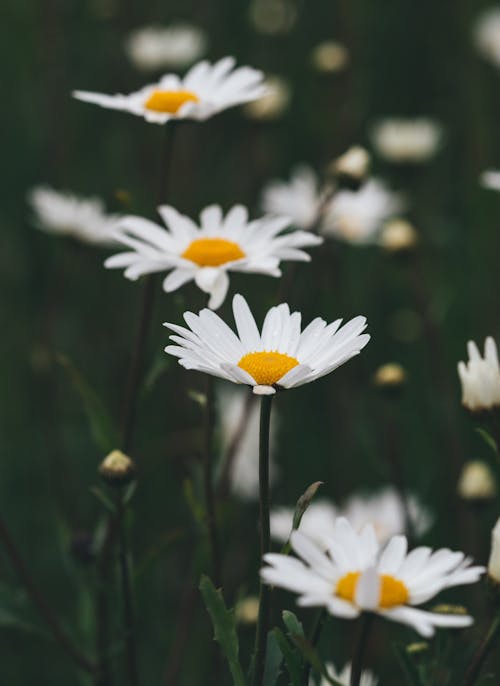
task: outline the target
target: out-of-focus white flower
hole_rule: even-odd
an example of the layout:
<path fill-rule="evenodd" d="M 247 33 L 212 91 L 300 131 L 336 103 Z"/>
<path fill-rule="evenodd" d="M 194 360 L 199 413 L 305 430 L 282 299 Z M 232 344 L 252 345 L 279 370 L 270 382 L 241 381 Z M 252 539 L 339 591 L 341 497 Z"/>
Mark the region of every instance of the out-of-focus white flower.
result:
<path fill-rule="evenodd" d="M 380 244 L 383 249 L 390 253 L 398 253 L 410 251 L 418 245 L 419 238 L 416 230 L 411 223 L 404 219 L 396 218 L 384 224 L 380 237 Z"/>
<path fill-rule="evenodd" d="M 488 565 L 488 574 L 491 580 L 500 585 L 500 518 L 499 518 L 492 532 L 491 543 L 491 550 Z"/>
<path fill-rule="evenodd" d="M 262 34 L 271 35 L 285 34 L 291 31 L 296 21 L 297 13 L 294 4 L 289 0 L 253 0 L 250 5 L 249 10 L 249 18 L 251 23 L 256 31 Z"/>
<path fill-rule="evenodd" d="M 485 188 L 491 190 L 500 191 L 500 171 L 496 170 L 485 170 L 480 176 L 480 184 Z"/>
<path fill-rule="evenodd" d="M 469 360 L 467 364 L 462 361 L 458 363 L 458 371 L 462 388 L 462 404 L 472 412 L 488 411 L 500 406 L 500 369 L 496 344 L 492 337 L 487 337 L 484 346 L 484 358 L 482 358 L 477 346 L 473 341 L 469 341 L 467 345 Z"/>
<path fill-rule="evenodd" d="M 261 120 L 274 120 L 280 118 L 288 108 L 291 100 L 291 89 L 289 83 L 284 78 L 274 75 L 269 75 L 265 80 L 266 93 L 261 97 L 246 104 L 243 109 L 246 116 L 252 119 Z"/>
<path fill-rule="evenodd" d="M 463 468 L 460 477 L 458 485 L 458 493 L 464 500 L 482 501 L 491 499 L 495 497 L 497 490 L 495 478 L 490 466 L 485 461 L 475 460 L 466 463 Z"/>
<path fill-rule="evenodd" d="M 436 152 L 442 136 L 442 127 L 433 120 L 425 118 L 415 119 L 389 119 L 381 121 L 372 130 L 372 141 L 379 155 L 389 161 L 397 163 L 422 163 L 431 158 Z"/>
<path fill-rule="evenodd" d="M 82 198 L 70 193 L 57 191 L 45 186 L 40 186 L 31 190 L 28 195 L 28 201 L 34 211 L 36 224 L 41 229 L 52 234 L 69 236 L 82 242 L 105 247 L 116 246 L 118 243 L 113 235 L 113 231 L 119 219 L 119 215 L 110 215 L 105 212 L 104 204 L 99 198 Z"/>
<path fill-rule="evenodd" d="M 326 41 L 315 46 L 311 53 L 311 61 L 313 65 L 318 71 L 323 72 L 335 73 L 344 69 L 348 63 L 349 59 L 349 54 L 345 46 L 335 41 Z"/>
<path fill-rule="evenodd" d="M 345 518 L 337 518 L 328 540 L 326 550 L 301 531 L 294 531 L 291 536 L 291 546 L 300 559 L 281 554 L 269 553 L 264 556 L 265 567 L 261 568 L 261 577 L 265 583 L 287 589 L 299 595 L 298 604 L 302 606 L 324 606 L 330 614 L 348 619 L 358 618 L 363 611 L 373 612 L 387 619 L 409 625 L 426 638 L 434 635 L 436 627 L 466 627 L 473 623 L 472 617 L 462 614 L 447 614 L 428 611 L 415 607 L 428 601 L 444 589 L 477 582 L 485 569 L 480 566 L 471 566 L 471 559 L 460 552 L 442 549 L 433 552 L 427 547 L 419 547 L 408 553 L 405 536 L 393 536 L 384 548 L 377 541 L 373 526 L 367 525 L 359 534 Z"/>
<path fill-rule="evenodd" d="M 184 119 L 205 120 L 224 110 L 262 97 L 266 91 L 263 82 L 264 74 L 260 71 L 246 66 L 235 68 L 236 63 L 234 57 L 226 57 L 213 64 L 203 61 L 194 65 L 182 79 L 175 74 L 167 74 L 156 83 L 145 86 L 140 90 L 127 95 L 119 94 L 110 95 L 85 91 L 74 91 L 73 95 L 76 99 L 110 109 L 125 111 L 144 118 L 147 122 L 163 124 L 173 119 Z"/>
<path fill-rule="evenodd" d="M 407 380 L 407 375 L 403 366 L 398 363 L 387 363 L 378 367 L 373 377 L 373 382 L 376 387 L 383 388 L 399 388 L 405 384 Z"/>
<path fill-rule="evenodd" d="M 343 686 L 350 686 L 351 672 L 351 663 L 346 664 L 343 670 L 338 672 L 337 671 L 332 663 L 327 663 L 325 666 L 327 671 L 330 676 Z M 378 686 L 379 681 L 370 670 L 363 670 L 360 679 L 359 686 Z M 330 682 L 323 676 L 320 681 L 319 686 L 329 686 Z M 315 682 L 312 677 L 310 680 L 309 686 L 315 686 Z"/>
<path fill-rule="evenodd" d="M 337 516 L 337 508 L 332 504 L 325 500 L 315 500 L 309 506 L 302 518 L 299 528 L 299 530 L 307 534 L 321 546 L 324 540 L 324 536 L 330 532 Z M 271 537 L 278 542 L 284 543 L 289 539 L 292 529 L 294 512 L 294 508 L 282 507 L 278 507 L 271 511 L 270 519 Z"/>
<path fill-rule="evenodd" d="M 476 22 L 474 29 L 474 41 L 480 54 L 496 66 L 500 68 L 500 7 L 495 6 L 488 9 L 481 14 Z"/>
<path fill-rule="evenodd" d="M 206 50 L 207 40 L 205 33 L 199 28 L 189 24 L 179 23 L 167 27 L 157 26 L 147 26 L 134 30 L 128 37 L 125 44 L 126 52 L 131 62 L 139 69 L 145 71 L 152 71 L 164 68 L 182 68 L 188 66 L 201 57 Z"/>
<path fill-rule="evenodd" d="M 290 217 L 293 225 L 306 230 L 310 229 L 318 219 L 319 212 L 323 201 L 319 186 L 319 180 L 315 172 L 309 167 L 305 165 L 300 165 L 293 169 L 289 182 L 274 180 L 269 182 L 262 192 L 261 205 L 264 210 L 271 214 Z"/>
<path fill-rule="evenodd" d="M 274 395 L 277 389 L 288 389 L 306 384 L 330 373 L 359 353 L 369 343 L 370 335 L 363 333 L 367 325 L 365 317 L 357 316 L 341 327 L 342 319 L 329 324 L 318 316 L 302 332 L 300 312 L 290 312 L 289 305 L 284 303 L 269 309 L 260 332 L 245 299 L 238 293 L 233 299 L 233 312 L 238 335 L 217 315 L 210 310 L 204 309 L 197 315 L 186 311 L 184 318 L 189 328 L 168 323 L 164 325 L 175 333 L 169 337 L 176 344 L 165 347 L 165 352 L 179 358 L 179 362 L 184 368 L 201 371 L 236 383 L 251 386 L 256 395 Z"/>
<path fill-rule="evenodd" d="M 241 389 L 230 389 L 225 387 L 220 389 L 218 396 L 220 410 L 219 414 L 220 420 L 223 451 L 226 456 L 232 441 L 236 438 L 236 449 L 234 454 L 230 476 L 231 493 L 244 500 L 252 500 L 257 498 L 259 494 L 259 403 L 252 397 L 249 411 L 245 421 L 243 433 L 240 424 L 247 405 L 248 391 Z M 270 430 L 270 483 L 274 482 L 277 471 L 273 457 L 279 418 L 275 409 Z"/>
<path fill-rule="evenodd" d="M 404 206 L 401 197 L 388 189 L 384 182 L 374 178 L 369 180 L 357 191 L 347 190 L 341 190 L 334 195 L 325 212 L 321 226 L 321 232 L 353 244 L 367 244 L 376 242 L 382 225 L 386 220 L 402 211 Z"/>
<path fill-rule="evenodd" d="M 145 274 L 170 271 L 163 283 L 165 292 L 172 292 L 192 279 L 202 291 L 210 295 L 209 308 L 216 309 L 223 303 L 229 287 L 229 272 L 257 273 L 277 277 L 281 275 L 279 267 L 282 260 L 310 261 L 310 256 L 301 249 L 319 244 L 323 240 L 306 231 L 292 231 L 281 233 L 291 224 L 288 218 L 266 216 L 254 221 L 249 220 L 247 208 L 240 205 L 233 206 L 224 218 L 221 206 L 211 205 L 200 212 L 200 226 L 170 206 L 165 205 L 158 208 L 158 212 L 167 226 L 168 230 L 140 217 L 124 216 L 116 226 L 115 235 L 118 241 L 132 250 L 111 256 L 105 263 L 106 268 L 125 268 L 124 276 L 132 281 Z"/>

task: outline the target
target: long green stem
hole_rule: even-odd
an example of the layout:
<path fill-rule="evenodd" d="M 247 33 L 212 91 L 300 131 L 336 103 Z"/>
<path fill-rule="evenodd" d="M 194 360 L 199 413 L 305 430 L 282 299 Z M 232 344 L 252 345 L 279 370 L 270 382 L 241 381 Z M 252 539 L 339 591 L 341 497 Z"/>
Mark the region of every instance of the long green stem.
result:
<path fill-rule="evenodd" d="M 476 682 L 480 674 L 482 667 L 493 647 L 496 640 L 500 635 L 500 613 L 492 621 L 484 638 L 480 644 L 465 675 L 462 686 L 473 686 Z"/>
<path fill-rule="evenodd" d="M 355 649 L 351 667 L 351 671 L 350 686 L 359 686 L 361 677 L 365 653 L 371 629 L 374 619 L 374 615 L 371 613 L 366 613 L 362 616 L 361 623 L 361 629 L 357 644 Z"/>
<path fill-rule="evenodd" d="M 203 465 L 206 519 L 209 537 L 212 558 L 213 576 L 213 580 L 216 587 L 222 586 L 222 570 L 219 539 L 216 514 L 214 486 L 213 479 L 213 440 L 215 424 L 215 404 L 214 381 L 213 376 L 207 375 L 206 380 L 206 401 L 204 415 L 204 444 Z"/>
<path fill-rule="evenodd" d="M 309 641 L 313 648 L 315 648 L 319 640 L 327 615 L 327 611 L 322 607 L 317 613 L 312 626 L 310 634 Z M 304 668 L 302 680 L 301 682 L 302 686 L 308 686 L 310 681 L 311 663 L 308 662 Z"/>
<path fill-rule="evenodd" d="M 260 535 L 260 549 L 261 559 L 270 549 L 270 509 L 269 486 L 269 447 L 270 425 L 272 402 L 272 396 L 266 395 L 261 398 L 259 449 L 259 479 L 260 505 L 259 509 Z M 261 581 L 259 597 L 259 610 L 255 640 L 254 671 L 253 686 L 262 686 L 264 676 L 266 657 L 267 636 L 270 620 L 270 588 Z"/>

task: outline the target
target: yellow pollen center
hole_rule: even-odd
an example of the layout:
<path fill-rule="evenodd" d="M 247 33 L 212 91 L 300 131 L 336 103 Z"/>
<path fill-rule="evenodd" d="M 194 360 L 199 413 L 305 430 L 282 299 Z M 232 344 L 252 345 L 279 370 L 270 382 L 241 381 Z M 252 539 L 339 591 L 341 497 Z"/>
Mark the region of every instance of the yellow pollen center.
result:
<path fill-rule="evenodd" d="M 245 254 L 237 243 L 221 238 L 202 238 L 193 240 L 181 256 L 203 267 L 214 267 L 244 258 Z"/>
<path fill-rule="evenodd" d="M 147 100 L 144 106 L 148 109 L 163 113 L 176 114 L 181 107 L 183 105 L 187 102 L 199 102 L 198 96 L 193 92 L 185 90 L 173 91 L 154 90 Z"/>
<path fill-rule="evenodd" d="M 276 383 L 289 371 L 299 364 L 297 359 L 286 354 L 274 351 L 251 352 L 243 356 L 238 363 L 238 366 L 248 373 L 255 380 L 258 385 L 272 385 Z"/>
<path fill-rule="evenodd" d="M 383 574 L 380 577 L 381 587 L 379 601 L 379 608 L 386 609 L 405 604 L 409 598 L 409 593 L 405 584 L 401 581 L 389 575 Z M 350 602 L 354 602 L 356 589 L 360 576 L 360 572 L 350 572 L 339 579 L 336 586 L 335 593 L 341 598 Z"/>

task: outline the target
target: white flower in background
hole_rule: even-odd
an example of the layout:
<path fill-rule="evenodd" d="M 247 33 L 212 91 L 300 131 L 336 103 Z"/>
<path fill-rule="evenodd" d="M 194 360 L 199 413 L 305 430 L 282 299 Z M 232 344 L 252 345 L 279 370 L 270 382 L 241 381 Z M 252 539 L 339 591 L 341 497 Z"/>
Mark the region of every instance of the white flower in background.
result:
<path fill-rule="evenodd" d="M 233 458 L 230 476 L 231 493 L 244 500 L 252 500 L 258 498 L 259 492 L 259 409 L 258 404 L 253 397 L 243 427 L 240 423 L 247 407 L 248 390 L 223 387 L 218 394 L 223 451 L 226 456 L 232 441 L 236 438 L 236 448 Z M 274 482 L 277 472 L 273 457 L 279 417 L 274 413 L 273 419 L 270 430 L 270 483 Z"/>
<path fill-rule="evenodd" d="M 457 488 L 459 496 L 465 500 L 482 501 L 493 499 L 496 495 L 497 489 L 495 477 L 490 467 L 486 462 L 479 460 L 474 460 L 466 463 L 463 468 L 460 477 Z"/>
<path fill-rule="evenodd" d="M 339 157 L 335 159 L 328 165 L 328 169 L 333 175 L 338 177 L 342 180 L 350 180 L 360 184 L 366 178 L 371 162 L 369 153 L 366 149 L 358 145 L 351 147 Z"/>
<path fill-rule="evenodd" d="M 467 364 L 462 361 L 458 363 L 458 371 L 462 388 L 462 404 L 472 412 L 488 411 L 500 405 L 500 370 L 496 343 L 491 337 L 487 337 L 484 346 L 484 358 L 482 358 L 477 346 L 473 341 L 469 341 L 467 345 L 469 360 Z"/>
<path fill-rule="evenodd" d="M 488 577 L 497 584 L 500 584 L 500 520 L 499 518 L 492 532 L 491 543 L 491 550 L 488 565 Z"/>
<path fill-rule="evenodd" d="M 337 509 L 334 505 L 327 501 L 318 499 L 311 503 L 304 514 L 300 523 L 299 530 L 312 538 L 318 545 L 322 546 L 325 538 L 331 530 L 338 514 Z M 289 538 L 292 531 L 294 512 L 294 508 L 282 507 L 278 507 L 271 510 L 270 519 L 271 537 L 278 542 L 285 543 Z"/>
<path fill-rule="evenodd" d="M 319 185 L 319 180 L 315 172 L 309 167 L 305 165 L 300 165 L 293 169 L 289 182 L 274 180 L 269 182 L 262 192 L 261 205 L 264 211 L 272 214 L 290 217 L 293 225 L 306 230 L 311 228 L 317 220 L 323 200 Z"/>
<path fill-rule="evenodd" d="M 139 69 L 145 71 L 152 71 L 164 68 L 182 68 L 188 66 L 201 57 L 206 50 L 207 40 L 205 33 L 199 28 L 188 24 L 179 23 L 167 27 L 157 26 L 148 26 L 135 30 L 128 36 L 125 46 L 126 52 L 131 62 Z"/>
<path fill-rule="evenodd" d="M 409 251 L 417 247 L 419 240 L 419 236 L 417 231 L 411 223 L 403 219 L 397 218 L 391 220 L 384 225 L 382 229 L 379 242 L 382 248 L 389 253 L 399 253 Z"/>
<path fill-rule="evenodd" d="M 217 314 L 208 309 L 203 310 L 197 315 L 186 311 L 184 318 L 189 328 L 167 323 L 164 325 L 175 332 L 169 338 L 178 345 L 169 345 L 164 351 L 179 358 L 179 363 L 187 369 L 201 371 L 237 383 L 251 386 L 255 394 L 274 394 L 277 389 L 288 389 L 308 383 L 328 374 L 359 353 L 371 337 L 362 333 L 366 327 L 366 319 L 360 315 L 341 327 L 341 318 L 329 325 L 318 316 L 301 332 L 301 314 L 297 312 L 290 313 L 289 305 L 285 304 L 270 308 L 266 316 L 260 333 L 246 300 L 239 294 L 233 297 L 233 312 L 238 334 L 234 333 Z"/>
<path fill-rule="evenodd" d="M 311 52 L 311 61 L 315 69 L 321 72 L 332 73 L 338 72 L 344 69 L 347 65 L 349 61 L 349 54 L 345 46 L 335 41 L 326 41 L 317 45 Z"/>
<path fill-rule="evenodd" d="M 193 66 L 183 78 L 175 74 L 166 74 L 157 83 L 145 86 L 140 90 L 126 95 L 120 94 L 110 95 L 85 91 L 74 91 L 73 96 L 82 101 L 96 104 L 105 108 L 125 111 L 144 118 L 147 122 L 163 124 L 172 119 L 184 119 L 205 120 L 228 108 L 254 100 L 263 96 L 266 90 L 263 84 L 263 73 L 248 66 L 235 68 L 235 61 L 233 57 L 226 57 L 213 64 L 203 61 Z"/>
<path fill-rule="evenodd" d="M 337 672 L 337 671 L 332 663 L 326 663 L 325 667 L 329 675 L 343 686 L 350 686 L 351 672 L 351 663 L 346 664 L 342 671 Z M 370 670 L 363 670 L 360 679 L 359 686 L 378 686 L 378 680 Z M 330 682 L 323 676 L 319 682 L 319 686 L 329 686 Z M 311 677 L 309 686 L 315 686 L 315 682 Z"/>
<path fill-rule="evenodd" d="M 37 226 L 44 231 L 57 235 L 69 236 L 85 243 L 103 246 L 116 246 L 117 242 L 113 235 L 113 230 L 119 217 L 115 215 L 110 215 L 105 212 L 104 202 L 97 198 L 82 198 L 70 193 L 57 191 L 45 186 L 41 186 L 32 189 L 28 195 L 28 201 L 33 209 Z"/>
<path fill-rule="evenodd" d="M 488 9 L 480 15 L 475 25 L 474 32 L 474 40 L 477 48 L 481 55 L 496 66 L 500 68 L 500 7 L 496 6 Z"/>
<path fill-rule="evenodd" d="M 480 176 L 480 185 L 487 189 L 491 190 L 500 191 L 500 171 L 496 170 L 485 170 Z"/>
<path fill-rule="evenodd" d="M 357 190 L 341 190 L 334 195 L 325 212 L 320 232 L 354 244 L 367 244 L 376 242 L 381 228 L 385 221 L 402 211 L 404 206 L 401 197 L 388 189 L 382 181 L 377 179 L 370 179 Z"/>
<path fill-rule="evenodd" d="M 266 90 L 265 94 L 261 97 L 246 104 L 243 109 L 246 116 L 251 119 L 267 121 L 275 120 L 281 117 L 289 107 L 291 96 L 291 90 L 289 82 L 280 76 L 272 75 L 267 77 L 264 83 Z"/>
<path fill-rule="evenodd" d="M 442 137 L 442 127 L 435 121 L 427 118 L 405 119 L 394 119 L 381 120 L 372 130 L 372 141 L 379 155 L 390 162 L 401 163 L 422 163 L 431 158 L 436 152 Z"/>
<path fill-rule="evenodd" d="M 433 552 L 427 547 L 419 547 L 408 553 L 406 537 L 394 536 L 383 549 L 377 541 L 374 529 L 370 524 L 358 534 L 346 519 L 338 518 L 332 530 L 326 552 L 304 533 L 295 530 L 291 537 L 292 548 L 301 559 L 270 552 L 263 557 L 268 566 L 261 569 L 261 577 L 265 583 L 287 589 L 299 595 L 298 604 L 304 606 L 324 606 L 330 614 L 346 618 L 356 618 L 364 611 L 373 612 L 385 618 L 411 626 L 424 637 L 433 636 L 436 627 L 466 627 L 473 623 L 472 616 L 444 614 L 416 609 L 446 588 L 477 582 L 485 568 L 471 565 L 471 560 L 462 553 L 444 549 Z"/>
<path fill-rule="evenodd" d="M 209 307 L 216 310 L 225 299 L 229 285 L 228 272 L 233 271 L 264 274 L 276 277 L 281 275 L 279 267 L 281 260 L 310 261 L 310 257 L 302 248 L 321 244 L 321 239 L 307 232 L 299 231 L 281 232 L 291 224 L 289 218 L 268 216 L 257 220 L 249 221 L 247 208 L 236 204 L 224 217 L 220 205 L 211 205 L 200 212 L 200 226 L 170 206 L 165 205 L 158 208 L 159 213 L 168 228 L 164 228 L 144 218 L 125 215 L 116 226 L 115 239 L 132 250 L 110 257 L 105 263 L 106 268 L 125 268 L 124 276 L 132 281 L 145 274 L 158 272 L 171 271 L 162 284 L 165 292 L 172 292 L 193 279 L 202 291 L 210 295 Z"/>

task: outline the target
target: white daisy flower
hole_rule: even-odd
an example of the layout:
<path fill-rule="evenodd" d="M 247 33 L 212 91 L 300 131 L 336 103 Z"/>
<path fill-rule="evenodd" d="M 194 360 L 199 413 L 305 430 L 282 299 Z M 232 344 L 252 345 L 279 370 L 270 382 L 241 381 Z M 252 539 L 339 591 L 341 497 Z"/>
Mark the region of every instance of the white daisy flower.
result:
<path fill-rule="evenodd" d="M 137 29 L 128 36 L 125 46 L 126 52 L 131 62 L 139 69 L 145 71 L 152 71 L 164 68 L 182 68 L 188 66 L 203 55 L 207 45 L 206 34 L 199 28 L 190 24 L 178 23 L 167 27 L 157 26 L 148 26 Z"/>
<path fill-rule="evenodd" d="M 482 358 L 477 346 L 473 341 L 469 341 L 467 345 L 469 360 L 467 364 L 462 361 L 458 363 L 458 371 L 462 388 L 462 404 L 472 412 L 488 411 L 500 406 L 500 369 L 496 344 L 492 337 L 487 337 L 484 346 L 484 358 Z"/>
<path fill-rule="evenodd" d="M 77 90 L 72 93 L 74 97 L 85 102 L 96 104 L 105 108 L 126 111 L 139 116 L 152 123 L 163 124 L 173 119 L 184 119 L 205 120 L 225 109 L 257 99 L 264 95 L 266 90 L 263 84 L 263 73 L 250 67 L 245 66 L 234 69 L 235 61 L 233 57 L 226 57 L 213 64 L 203 60 L 191 68 L 183 79 L 173 73 L 163 76 L 158 83 L 147 85 L 140 90 L 127 95 L 119 94 L 111 95 Z"/>
<path fill-rule="evenodd" d="M 491 190 L 500 191 L 500 171 L 496 170 L 485 170 L 480 176 L 480 185 L 485 188 Z"/>
<path fill-rule="evenodd" d="M 263 210 L 271 214 L 289 216 L 293 225 L 306 230 L 311 229 L 318 217 L 323 200 L 323 196 L 320 190 L 318 177 L 312 169 L 305 165 L 299 165 L 292 172 L 289 182 L 273 180 L 263 189 L 261 204 Z"/>
<path fill-rule="evenodd" d="M 326 208 L 321 227 L 321 232 L 354 244 L 367 244 L 377 242 L 379 234 L 384 222 L 400 212 L 404 207 L 401 197 L 388 189 L 382 181 L 377 179 L 369 179 L 358 191 L 342 190 L 336 193 Z"/>
<path fill-rule="evenodd" d="M 495 527 L 493 529 L 491 537 L 491 550 L 488 565 L 488 574 L 491 580 L 500 585 L 500 517 L 496 523 Z"/>
<path fill-rule="evenodd" d="M 237 431 L 237 443 L 230 474 L 231 493 L 244 500 L 253 500 L 259 497 L 259 410 L 258 403 L 253 399 L 242 432 L 239 425 L 245 409 L 248 390 L 224 387 L 219 390 L 218 399 L 220 406 L 220 412 L 221 436 L 224 454 L 226 454 L 231 442 L 235 437 Z M 273 411 L 273 419 L 270 429 L 270 484 L 274 483 L 277 471 L 273 457 L 277 429 L 279 425 L 279 416 Z"/>
<path fill-rule="evenodd" d="M 318 499 L 311 503 L 304 514 L 300 523 L 299 530 L 309 536 L 318 545 L 322 547 L 326 538 L 330 533 L 338 515 L 337 508 L 329 501 Z M 289 539 L 292 529 L 294 514 L 294 509 L 286 507 L 278 507 L 271 510 L 270 519 L 271 537 L 279 543 L 285 543 Z"/>
<path fill-rule="evenodd" d="M 304 231 L 281 232 L 291 224 L 289 218 L 268 216 L 249 222 L 247 209 L 240 205 L 233 206 L 224 218 L 221 206 L 211 205 L 200 212 L 200 226 L 170 206 L 165 205 L 158 208 L 158 212 L 168 228 L 164 228 L 146 219 L 133 216 L 124 216 L 116 226 L 115 239 L 132 250 L 110 257 L 105 263 L 106 268 L 125 268 L 124 277 L 134 280 L 145 274 L 157 272 L 171 271 L 162 284 L 165 292 L 172 292 L 192 279 L 200 289 L 210 295 L 209 308 L 216 309 L 223 303 L 229 286 L 228 272 L 233 271 L 264 274 L 276 277 L 282 275 L 279 268 L 280 260 L 310 261 L 310 257 L 302 248 L 317 245 L 323 240 Z"/>
<path fill-rule="evenodd" d="M 28 195 L 28 201 L 34 212 L 36 224 L 40 229 L 52 234 L 69 236 L 85 243 L 102 246 L 116 246 L 117 242 L 113 235 L 113 230 L 119 217 L 118 215 L 110 215 L 105 212 L 104 203 L 97 197 L 83 198 L 67 192 L 57 191 L 45 186 L 40 186 L 32 189 Z"/>
<path fill-rule="evenodd" d="M 483 57 L 488 60 L 497 67 L 500 67 L 500 8 L 496 6 L 488 9 L 479 16 L 474 29 L 474 41 L 478 50 Z"/>
<path fill-rule="evenodd" d="M 361 316 L 355 317 L 341 328 L 341 318 L 328 325 L 322 318 L 316 318 L 301 332 L 301 314 L 297 312 L 290 313 L 289 305 L 285 304 L 270 308 L 266 316 L 260 333 L 246 300 L 239 294 L 233 297 L 233 310 L 238 336 L 229 328 L 220 317 L 207 308 L 197 315 L 186 311 L 184 318 L 189 328 L 165 323 L 175 333 L 169 337 L 176 345 L 169 345 L 164 351 L 179 358 L 179 362 L 183 367 L 200 371 L 237 383 L 251 386 L 255 394 L 274 394 L 277 389 L 287 389 L 299 386 L 326 375 L 359 353 L 371 337 L 362 333 L 366 327 L 366 319 Z"/>
<path fill-rule="evenodd" d="M 369 524 L 358 534 L 345 518 L 338 518 L 332 531 L 326 552 L 301 531 L 295 531 L 291 538 L 292 548 L 301 559 L 279 554 L 269 553 L 263 557 L 268 566 L 261 569 L 261 577 L 265 583 L 283 588 L 299 594 L 298 604 L 304 606 L 324 606 L 330 614 L 350 619 L 356 618 L 364 611 L 372 612 L 388 619 L 409 625 L 426 638 L 433 635 L 436 627 L 466 627 L 473 623 L 472 616 L 441 614 L 416 608 L 446 588 L 477 582 L 485 568 L 471 565 L 471 560 L 462 553 L 444 549 L 433 552 L 427 547 L 420 547 L 407 554 L 407 539 L 403 536 L 394 536 L 383 549 L 377 543 L 374 527 Z"/>
<path fill-rule="evenodd" d="M 352 667 L 350 663 L 346 664 L 342 671 L 337 671 L 332 663 L 326 663 L 325 667 L 329 675 L 343 686 L 350 686 L 351 672 Z M 370 670 L 363 670 L 360 679 L 359 686 L 378 686 L 379 681 Z M 327 679 L 323 677 L 320 681 L 319 686 L 329 686 L 329 683 Z M 315 682 L 311 677 L 309 686 L 315 686 Z"/>
<path fill-rule="evenodd" d="M 414 119 L 387 119 L 380 122 L 372 129 L 372 141 L 379 155 L 390 162 L 399 163 L 422 163 L 431 158 L 436 152 L 442 137 L 442 128 L 436 121 L 426 118 L 418 118 Z"/>

